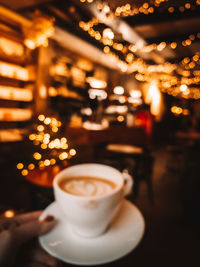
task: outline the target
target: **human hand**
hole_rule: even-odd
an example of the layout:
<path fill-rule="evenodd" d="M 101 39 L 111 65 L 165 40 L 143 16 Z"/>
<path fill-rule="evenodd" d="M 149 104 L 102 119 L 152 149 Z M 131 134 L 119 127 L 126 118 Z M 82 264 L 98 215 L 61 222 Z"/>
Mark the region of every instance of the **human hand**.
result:
<path fill-rule="evenodd" d="M 49 215 L 40 222 L 38 219 L 42 211 L 37 211 L 19 215 L 9 219 L 5 218 L 0 221 L 0 267 L 15 267 L 19 266 L 34 267 L 55 267 L 59 264 L 57 260 L 49 255 L 39 247 L 36 243 L 34 239 L 40 235 L 44 234 L 52 229 L 56 222 L 53 216 Z"/>

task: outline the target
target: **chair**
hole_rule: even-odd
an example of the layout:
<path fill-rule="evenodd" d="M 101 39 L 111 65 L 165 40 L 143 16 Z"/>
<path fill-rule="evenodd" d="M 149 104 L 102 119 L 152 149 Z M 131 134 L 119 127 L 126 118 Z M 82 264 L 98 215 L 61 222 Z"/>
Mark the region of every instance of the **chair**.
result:
<path fill-rule="evenodd" d="M 139 191 L 139 186 L 141 181 L 145 181 L 147 185 L 149 199 L 153 204 L 153 193 L 152 176 L 152 172 L 153 168 L 154 158 L 151 154 L 150 150 L 148 148 L 139 146 L 135 146 L 128 144 L 121 144 L 103 143 L 96 145 L 96 158 L 97 162 L 106 163 L 107 162 L 111 165 L 117 168 L 121 171 L 127 169 L 129 173 L 133 176 L 134 181 L 133 194 L 131 198 L 134 201 L 138 195 Z"/>

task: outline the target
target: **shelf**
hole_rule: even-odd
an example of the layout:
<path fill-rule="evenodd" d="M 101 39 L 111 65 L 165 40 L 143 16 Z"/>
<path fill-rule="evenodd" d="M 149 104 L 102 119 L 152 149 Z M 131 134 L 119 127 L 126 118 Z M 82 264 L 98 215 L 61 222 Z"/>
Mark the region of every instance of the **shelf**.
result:
<path fill-rule="evenodd" d="M 6 121 L 4 122 L 15 121 L 26 121 L 32 119 L 33 111 L 29 109 L 11 108 L 1 108 L 0 106 L 0 121 Z"/>
<path fill-rule="evenodd" d="M 0 128 L 0 142 L 14 142 L 23 140 L 24 136 L 27 132 L 26 129 L 19 129 L 15 128 L 13 129 L 5 129 L 1 130 Z"/>
<path fill-rule="evenodd" d="M 33 99 L 33 95 L 32 90 L 24 88 L 11 87 L 9 86 L 0 85 L 0 100 L 5 100 L 16 101 L 31 102 Z"/>
<path fill-rule="evenodd" d="M 29 62 L 24 59 L 26 58 L 23 58 L 11 56 L 6 55 L 1 52 L 1 49 L 0 52 L 0 61 L 3 61 L 7 63 L 15 64 L 23 66 L 23 65 L 27 65 L 28 63 Z"/>

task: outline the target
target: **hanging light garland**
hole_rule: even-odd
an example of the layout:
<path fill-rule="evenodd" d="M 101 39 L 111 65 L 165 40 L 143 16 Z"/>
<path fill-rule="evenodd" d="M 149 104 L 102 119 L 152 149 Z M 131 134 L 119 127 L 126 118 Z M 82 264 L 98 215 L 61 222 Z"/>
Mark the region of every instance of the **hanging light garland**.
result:
<path fill-rule="evenodd" d="M 124 55 L 129 50 L 133 53 L 134 53 L 139 50 L 141 50 L 141 47 L 138 47 L 138 45 L 134 45 L 132 44 L 128 45 L 124 45 L 120 42 L 116 42 L 112 39 L 114 39 L 114 34 L 110 28 L 106 28 L 105 30 L 110 31 L 110 33 L 113 37 L 112 38 L 106 37 L 101 33 L 93 28 L 93 27 L 98 25 L 100 22 L 98 19 L 94 18 L 88 22 L 80 21 L 79 26 L 82 30 L 87 31 L 89 35 L 99 41 L 106 46 L 111 46 L 114 50 L 122 52 Z M 200 37 L 200 32 L 199 32 L 195 34 L 190 34 L 186 39 L 180 42 L 174 41 L 167 43 L 165 41 L 161 41 L 159 44 L 155 43 L 153 43 L 143 46 L 142 48 L 142 52 L 149 53 L 156 50 L 157 51 L 161 51 L 166 48 L 175 49 L 180 45 L 184 47 L 187 46 L 191 46 L 193 42 L 197 41 Z"/>
<path fill-rule="evenodd" d="M 199 39 L 200 39 L 200 32 L 196 33 L 198 34 L 191 34 L 184 40 L 180 42 L 176 41 L 173 41 L 169 43 L 167 43 L 163 41 L 158 44 L 156 43 L 154 43 L 144 46 L 142 49 L 143 52 L 148 53 L 157 50 L 157 51 L 161 51 L 165 48 L 169 48 L 174 50 L 175 48 L 176 50 L 177 46 L 184 46 L 182 47 L 190 46 L 196 41 Z M 136 45 L 134 48 L 135 53 L 139 48 Z M 133 50 L 133 47 L 132 48 Z"/>
<path fill-rule="evenodd" d="M 101 1 L 97 1 L 97 9 L 100 11 L 104 11 L 105 15 L 108 15 L 108 13 L 112 13 L 111 18 L 125 16 L 132 16 L 141 13 L 147 14 L 155 12 L 153 7 L 159 7 L 163 3 L 169 0 L 156 0 L 154 1 L 150 1 L 150 3 L 146 2 L 139 7 L 134 6 L 129 3 L 121 6 L 116 7 L 115 11 L 112 11 L 112 9 L 107 2 Z M 117 43 L 112 40 L 114 38 L 103 38 L 102 34 L 98 31 L 96 31 L 92 28 L 100 23 L 96 18 L 86 23 L 82 21 L 78 24 L 84 31 L 88 31 L 89 35 L 93 37 L 98 40 L 105 45 L 111 46 L 115 50 L 120 51 L 126 53 L 128 49 L 133 53 L 141 49 L 141 48 L 136 45 L 131 44 L 129 47 L 125 46 L 121 43 Z M 167 43 L 163 41 L 158 44 L 154 43 L 147 45 L 142 47 L 142 51 L 143 52 L 147 53 L 151 52 L 155 50 L 160 51 L 167 47 L 175 50 L 178 45 L 186 46 L 190 46 L 194 41 L 200 38 L 200 34 L 199 31 L 196 35 L 194 34 L 189 35 L 188 38 L 179 43 L 177 41 L 173 41 L 167 44 Z M 169 13 L 173 13 L 176 9 L 182 12 L 190 9 L 194 10 L 198 6 L 200 5 L 200 0 L 196 0 L 196 5 L 192 5 L 188 2 L 183 6 L 171 6 L 167 9 Z M 90 0 L 86 2 L 92 3 L 93 1 Z M 110 49 L 106 48 L 106 49 L 107 52 Z M 85 3 L 86 1 L 80 1 Z"/>
<path fill-rule="evenodd" d="M 196 3 L 194 4 L 193 5 L 188 2 L 184 5 L 178 6 L 163 7 L 162 6 L 162 10 L 157 9 L 162 3 L 167 2 L 169 1 L 167 0 L 161 1 L 157 0 L 159 1 L 150 1 L 150 3 L 146 2 L 139 6 L 133 5 L 128 3 L 125 5 L 119 6 L 115 8 L 113 12 L 115 17 L 123 17 L 132 16 L 136 15 L 141 14 L 147 15 L 152 14 L 156 11 L 160 12 L 164 10 L 163 9 L 166 9 L 168 13 L 181 12 L 192 10 L 196 9 L 200 4 L 200 0 L 196 0 Z"/>
<path fill-rule="evenodd" d="M 165 10 L 169 13 L 172 14 L 175 12 L 180 12 L 182 13 L 189 10 L 195 10 L 200 4 L 200 0 L 196 0 L 196 2 L 192 4 L 188 2 L 182 5 L 175 5 L 165 6 L 161 5 L 163 4 L 169 1 L 170 0 L 154 0 L 156 1 L 150 0 L 152 1 L 142 3 L 141 5 L 135 5 L 130 3 L 126 3 L 125 5 L 115 7 L 114 9 L 109 5 L 107 1 L 96 1 L 96 5 L 98 10 L 105 13 L 106 16 L 110 18 L 119 17 L 126 17 L 141 14 L 147 15 L 152 14 L 156 11 L 160 12 L 164 12 L 162 11 Z M 85 3 L 92 3 L 95 1 L 93 0 L 80 0 L 80 2 Z M 163 7 L 160 10 L 159 7 Z"/>
<path fill-rule="evenodd" d="M 188 71 L 189 70 L 191 70 L 195 68 L 195 67 L 199 67 L 200 65 L 200 53 L 198 52 L 197 52 L 191 57 L 186 57 L 178 64 L 182 66 L 181 67 Z"/>
<path fill-rule="evenodd" d="M 179 88 L 181 88 L 181 86 L 177 87 L 172 87 L 168 89 L 164 88 L 161 88 L 161 91 L 170 95 L 177 97 L 179 97 L 187 99 L 200 99 L 200 88 L 190 88 L 192 87 L 188 88 L 187 86 L 187 89 L 183 91 Z"/>
<path fill-rule="evenodd" d="M 129 72 L 127 73 L 137 72 L 144 73 L 145 71 L 152 72 L 154 71 L 151 69 L 156 69 L 156 71 L 161 72 L 161 71 L 166 72 L 170 72 L 174 70 L 175 66 L 174 64 L 167 63 L 162 65 L 152 66 L 148 66 L 142 58 L 138 57 L 135 56 L 134 52 L 136 51 L 135 46 L 131 44 L 126 46 L 119 42 L 116 42 L 112 39 L 114 38 L 114 34 L 110 28 L 106 28 L 103 32 L 103 34 L 105 30 L 109 31 L 111 35 L 112 32 L 112 38 L 108 38 L 108 36 L 104 37 L 106 36 L 98 31 L 94 31 L 93 27 L 99 24 L 99 20 L 95 18 L 93 18 L 93 19 L 87 22 L 80 21 L 79 26 L 82 30 L 87 31 L 90 36 L 94 38 L 100 42 L 104 45 L 104 49 L 103 50 L 105 54 L 108 54 L 118 60 L 118 65 L 123 72 Z M 122 54 L 125 60 L 121 60 L 117 54 L 111 51 L 111 47 Z"/>
<path fill-rule="evenodd" d="M 98 32 L 100 31 L 95 31 L 93 27 L 99 24 L 100 22 L 98 19 L 94 18 L 87 22 L 81 21 L 79 22 L 79 26 L 82 30 L 87 31 L 89 35 L 97 40 L 103 44 L 103 45 L 112 47 L 115 50 L 123 52 L 124 45 L 122 43 L 118 43 L 113 41 L 114 37 L 114 34 L 111 28 L 108 28 L 104 29 L 103 33 Z M 106 36 L 106 32 L 110 34 L 108 34 Z M 126 50 L 127 52 L 127 49 Z"/>
<path fill-rule="evenodd" d="M 103 33 L 94 30 L 93 27 L 99 24 L 100 23 L 98 19 L 96 18 L 94 18 L 87 22 L 81 21 L 79 22 L 79 26 L 82 30 L 87 31 L 89 35 L 97 40 L 104 45 L 104 49 L 103 50 L 105 54 L 109 54 L 109 56 L 114 58 L 117 62 L 118 67 L 120 68 L 122 72 L 126 72 L 128 69 L 126 62 L 122 61 L 118 55 L 112 51 L 111 51 L 110 47 L 113 47 L 113 49 L 119 51 L 123 53 L 123 45 L 119 43 L 113 42 L 114 34 L 110 28 L 106 28 Z M 110 35 L 105 36 L 105 30 L 109 31 L 110 33 Z M 112 33 L 112 38 L 111 38 L 110 37 Z"/>
<path fill-rule="evenodd" d="M 189 86 L 198 85 L 200 81 L 200 71 L 195 69 L 200 64 L 199 53 L 197 53 L 191 58 L 186 57 L 181 62 L 174 64 L 168 62 L 158 65 L 149 65 L 141 58 L 135 55 L 135 52 L 141 48 L 134 44 L 130 44 L 124 45 L 123 43 L 114 41 L 115 35 L 111 28 L 107 28 L 100 32 L 94 28 L 103 22 L 94 17 L 93 19 L 87 22 L 80 21 L 79 26 L 82 30 L 87 31 L 89 35 L 104 45 L 103 49 L 104 53 L 114 57 L 118 61 L 117 64 L 123 72 L 134 73 L 136 80 L 143 82 L 150 82 L 153 77 L 159 81 L 161 91 L 178 97 L 198 99 L 200 98 L 200 89 L 198 88 L 191 87 L 184 91 L 179 88 L 183 85 Z M 116 8 L 114 13 L 108 3 L 103 1 L 97 3 L 97 9 L 105 13 L 106 17 L 113 19 L 114 17 L 131 16 L 141 13 L 147 14 L 154 13 L 156 7 L 158 7 L 163 3 L 169 0 L 152 1 L 149 3 L 144 3 L 139 7 L 134 7 L 128 3 L 127 4 Z M 200 32 L 196 34 L 191 34 L 184 40 L 180 42 L 174 41 L 167 43 L 163 41 L 158 44 L 154 43 L 141 47 L 143 52 L 149 53 L 155 50 L 161 51 L 167 47 L 172 49 L 176 49 L 178 45 L 184 46 L 189 46 L 198 39 L 200 39 Z M 176 11 L 184 12 L 185 10 L 194 9 L 200 5 L 200 0 L 196 0 L 196 6 L 187 3 L 183 6 L 168 7 L 168 12 L 173 13 Z M 123 57 L 122 61 L 117 54 L 112 51 L 120 52 Z M 109 34 L 105 34 L 106 30 Z"/>

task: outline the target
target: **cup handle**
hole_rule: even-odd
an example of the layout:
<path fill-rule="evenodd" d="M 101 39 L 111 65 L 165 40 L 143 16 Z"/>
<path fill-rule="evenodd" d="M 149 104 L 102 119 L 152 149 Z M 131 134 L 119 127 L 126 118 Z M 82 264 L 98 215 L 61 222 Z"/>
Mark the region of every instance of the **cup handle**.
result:
<path fill-rule="evenodd" d="M 122 175 L 124 179 L 125 182 L 124 187 L 124 196 L 126 196 L 130 194 L 131 194 L 133 185 L 134 183 L 133 177 L 129 174 L 127 170 L 125 170 L 127 169 L 123 170 Z"/>

